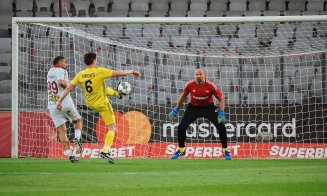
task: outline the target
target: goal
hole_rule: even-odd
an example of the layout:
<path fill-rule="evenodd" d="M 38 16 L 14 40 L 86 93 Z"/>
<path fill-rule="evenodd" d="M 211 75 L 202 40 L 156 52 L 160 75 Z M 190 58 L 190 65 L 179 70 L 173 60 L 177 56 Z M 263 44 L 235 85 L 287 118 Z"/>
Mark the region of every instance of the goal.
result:
<path fill-rule="evenodd" d="M 92 51 L 97 54 L 97 65 L 116 70 L 127 69 L 138 70 L 142 75 L 140 79 L 129 77 L 117 79 L 111 78 L 106 81 L 106 85 L 116 88 L 119 82 L 126 81 L 133 86 L 132 94 L 121 99 L 111 98 L 117 122 L 118 130 L 112 150 L 114 158 L 169 158 L 177 149 L 177 125 L 183 114 L 184 108 L 180 112 L 176 122 L 168 122 L 167 115 L 176 103 L 187 81 L 192 79 L 195 69 L 202 67 L 206 71 L 208 79 L 214 81 L 222 91 L 226 101 L 227 137 L 233 158 L 327 158 L 327 72 L 326 68 L 327 16 L 276 16 L 270 17 L 173 18 L 12 18 L 13 37 L 12 124 L 12 157 L 40 157 L 55 158 L 62 157 L 62 149 L 47 110 L 47 94 L 46 75 L 55 56 L 62 55 L 68 59 L 70 80 L 79 71 L 85 68 L 82 57 L 86 53 Z M 218 131 L 207 119 L 198 119 L 187 129 L 187 158 L 221 158 L 221 147 Z M 78 87 L 71 94 L 83 118 L 83 151 L 79 156 L 83 158 L 98 158 L 103 144 L 106 130 L 99 114 L 87 108 L 84 103 L 82 90 Z M 71 140 L 73 136 L 72 124 L 68 121 L 68 135 Z"/>

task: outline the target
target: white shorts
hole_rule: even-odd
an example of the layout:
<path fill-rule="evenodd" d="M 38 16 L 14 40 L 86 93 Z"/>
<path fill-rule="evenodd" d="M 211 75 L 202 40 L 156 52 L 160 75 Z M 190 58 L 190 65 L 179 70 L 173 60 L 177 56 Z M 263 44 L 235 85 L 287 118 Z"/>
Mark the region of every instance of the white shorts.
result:
<path fill-rule="evenodd" d="M 49 108 L 50 114 L 51 117 L 54 124 L 56 128 L 66 123 L 67 119 L 71 119 L 73 121 L 77 121 L 75 120 L 81 119 L 81 117 L 75 106 L 73 104 L 62 108 L 62 110 L 60 111 L 55 108 Z"/>

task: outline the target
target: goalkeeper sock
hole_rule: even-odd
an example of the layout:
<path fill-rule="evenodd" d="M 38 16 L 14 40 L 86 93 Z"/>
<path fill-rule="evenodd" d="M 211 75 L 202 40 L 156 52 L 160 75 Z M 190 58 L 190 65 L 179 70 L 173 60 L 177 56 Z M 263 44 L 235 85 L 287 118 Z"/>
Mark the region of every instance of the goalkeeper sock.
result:
<path fill-rule="evenodd" d="M 77 129 L 75 129 L 75 137 L 79 142 L 81 138 L 81 130 Z"/>
<path fill-rule="evenodd" d="M 106 135 L 105 140 L 105 144 L 103 150 L 104 153 L 108 153 L 108 152 L 110 148 L 113 143 L 114 137 L 115 136 L 115 132 L 110 130 L 109 130 Z"/>
<path fill-rule="evenodd" d="M 185 147 L 179 147 L 179 150 L 182 154 L 185 150 Z"/>

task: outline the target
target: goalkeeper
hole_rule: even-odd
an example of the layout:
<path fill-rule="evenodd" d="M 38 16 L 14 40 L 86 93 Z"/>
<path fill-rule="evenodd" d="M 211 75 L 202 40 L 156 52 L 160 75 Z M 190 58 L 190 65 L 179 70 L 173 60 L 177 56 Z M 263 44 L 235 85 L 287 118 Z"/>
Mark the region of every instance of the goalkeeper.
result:
<path fill-rule="evenodd" d="M 191 95 L 190 102 L 178 127 L 178 138 L 179 148 L 176 152 L 171 158 L 176 159 L 186 154 L 185 149 L 186 131 L 190 124 L 199 117 L 203 117 L 207 118 L 210 122 L 214 124 L 217 129 L 218 130 L 223 149 L 223 155 L 226 160 L 231 160 L 231 156 L 227 146 L 227 136 L 225 124 L 226 121 L 224 113 L 225 102 L 221 91 L 217 87 L 214 83 L 206 79 L 206 75 L 203 69 L 197 69 L 195 72 L 194 80 L 189 81 L 186 85 L 177 103 L 177 105 L 168 115 L 169 119 L 172 120 L 176 118 L 180 107 L 182 106 L 186 99 L 189 93 Z M 215 96 L 219 101 L 219 110 L 217 114 L 216 110 L 218 108 L 214 105 L 212 96 Z"/>
<path fill-rule="evenodd" d="M 62 100 L 67 96 L 69 92 L 75 88 L 77 84 L 80 84 L 84 92 L 84 97 L 86 106 L 100 113 L 106 125 L 108 131 L 105 137 L 104 146 L 101 152 L 100 151 L 100 156 L 107 159 L 109 163 L 114 163 L 110 153 L 110 148 L 113 143 L 114 137 L 117 130 L 114 113 L 111 105 L 107 97 L 108 96 L 115 96 L 120 97 L 122 94 L 110 88 L 106 88 L 104 80 L 111 77 L 119 77 L 126 76 L 130 74 L 134 75 L 135 78 L 140 76 L 139 72 L 131 70 L 111 70 L 101 67 L 97 68 L 96 54 L 91 52 L 84 55 L 84 62 L 87 66 L 85 70 L 80 71 L 71 82 L 65 90 L 57 103 L 57 109 L 61 110 L 62 106 L 61 105 Z"/>

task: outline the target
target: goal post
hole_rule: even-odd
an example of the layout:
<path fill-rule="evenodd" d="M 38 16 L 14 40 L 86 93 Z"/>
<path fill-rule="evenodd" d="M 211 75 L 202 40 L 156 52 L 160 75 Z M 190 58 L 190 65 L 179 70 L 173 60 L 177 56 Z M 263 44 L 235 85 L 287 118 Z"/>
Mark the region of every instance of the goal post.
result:
<path fill-rule="evenodd" d="M 82 58 L 84 54 L 91 51 L 97 53 L 97 64 L 111 69 L 132 69 L 140 71 L 142 76 L 139 80 L 128 77 L 120 79 L 108 79 L 105 84 L 114 88 L 122 81 L 128 81 L 133 86 L 133 93 L 120 100 L 111 97 L 117 123 L 118 131 L 113 149 L 116 158 L 168 158 L 177 148 L 177 122 L 169 122 L 166 117 L 176 102 L 186 82 L 192 78 L 196 68 L 204 68 L 209 79 L 215 82 L 222 91 L 226 102 L 227 131 L 228 141 L 233 156 L 237 158 L 327 158 L 326 142 L 327 91 L 326 48 L 327 44 L 327 15 L 314 16 L 227 17 L 187 17 L 183 18 L 167 17 L 141 18 L 126 17 L 108 18 L 57 18 L 13 17 L 12 22 L 12 158 L 31 156 L 55 158 L 62 157 L 62 150 L 47 110 L 47 97 L 46 74 L 55 56 L 62 55 L 67 58 L 69 67 L 69 79 L 73 78 L 77 72 L 85 68 Z M 218 133 L 214 126 L 205 119 L 199 119 L 192 124 L 187 132 L 188 158 L 221 158 L 221 147 Z M 76 88 L 71 94 L 83 118 L 83 141 L 84 149 L 80 157 L 98 157 L 106 130 L 99 115 L 85 107 L 81 88 Z M 179 114 L 178 120 L 182 118 L 183 108 Z M 70 134 L 71 123 L 67 123 Z"/>

